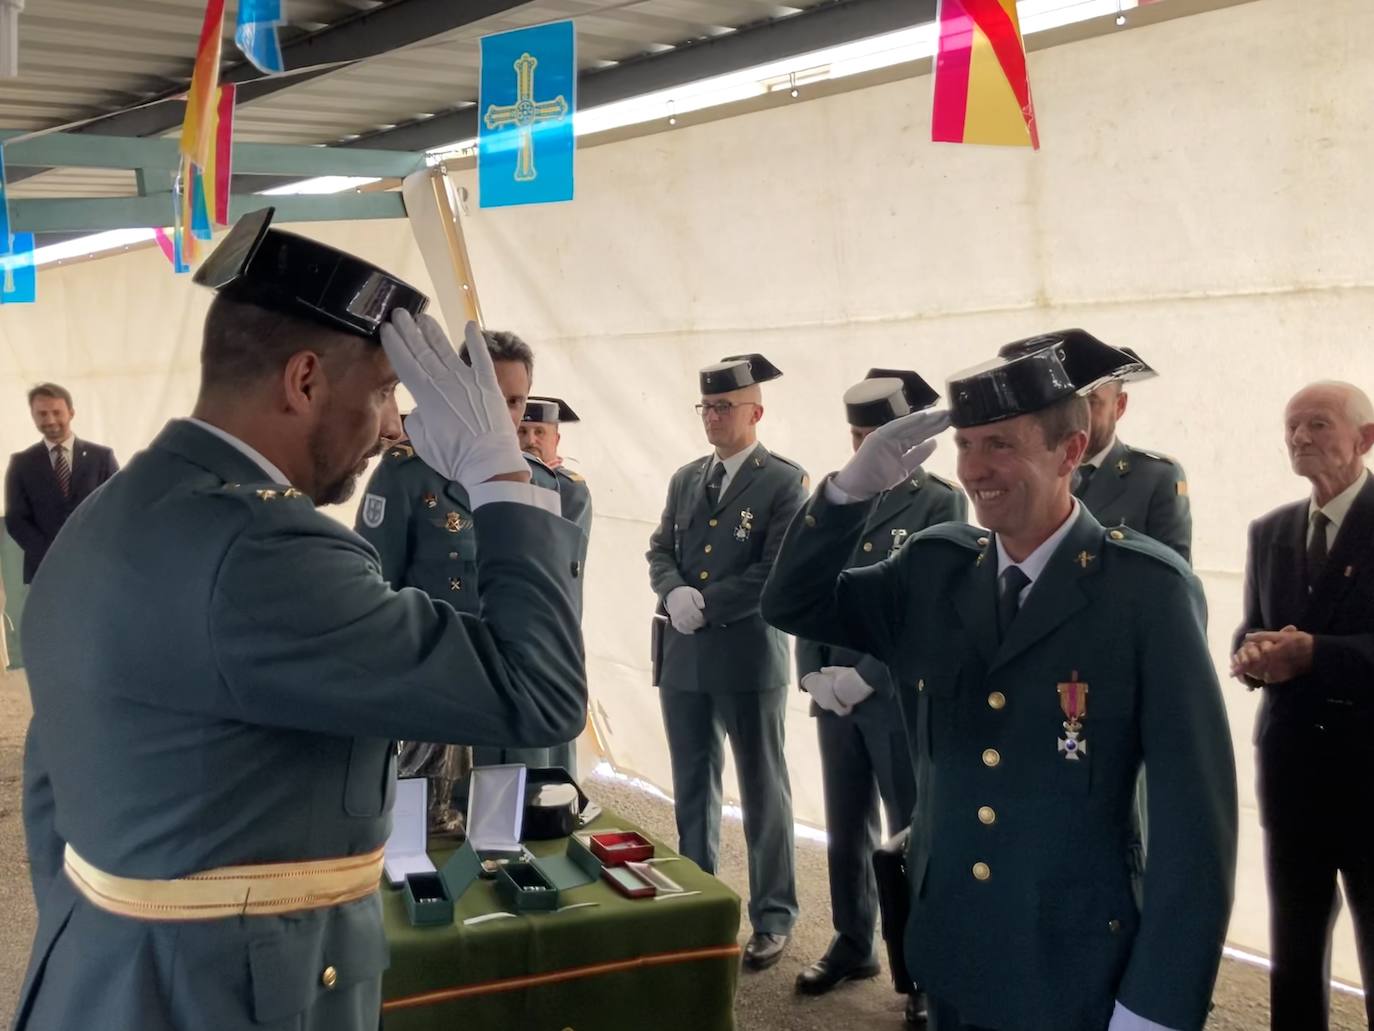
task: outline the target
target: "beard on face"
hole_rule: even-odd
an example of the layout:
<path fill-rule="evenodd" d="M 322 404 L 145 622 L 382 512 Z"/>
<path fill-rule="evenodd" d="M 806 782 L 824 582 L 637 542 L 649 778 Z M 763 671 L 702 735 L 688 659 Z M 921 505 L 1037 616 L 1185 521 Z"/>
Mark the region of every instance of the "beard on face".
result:
<path fill-rule="evenodd" d="M 351 460 L 337 455 L 338 448 L 331 445 L 329 430 L 322 425 L 316 427 L 310 436 L 309 445 L 312 467 L 312 476 L 315 487 L 313 499 L 317 505 L 338 504 L 348 500 L 353 494 L 366 462 L 381 451 L 383 444 L 379 441 L 363 455 Z"/>

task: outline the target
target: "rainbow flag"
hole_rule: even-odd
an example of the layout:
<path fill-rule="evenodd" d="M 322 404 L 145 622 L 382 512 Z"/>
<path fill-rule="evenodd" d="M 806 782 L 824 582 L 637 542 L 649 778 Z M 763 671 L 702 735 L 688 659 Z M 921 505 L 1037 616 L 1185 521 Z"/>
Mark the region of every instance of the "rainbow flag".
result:
<path fill-rule="evenodd" d="M 208 0 L 195 60 L 180 141 L 180 152 L 203 168 L 208 164 L 213 143 L 214 106 L 221 58 L 224 0 Z"/>
<path fill-rule="evenodd" d="M 938 0 L 939 47 L 935 66 L 931 140 L 938 142 L 971 143 L 1039 148 L 1039 141 L 1015 0 Z"/>

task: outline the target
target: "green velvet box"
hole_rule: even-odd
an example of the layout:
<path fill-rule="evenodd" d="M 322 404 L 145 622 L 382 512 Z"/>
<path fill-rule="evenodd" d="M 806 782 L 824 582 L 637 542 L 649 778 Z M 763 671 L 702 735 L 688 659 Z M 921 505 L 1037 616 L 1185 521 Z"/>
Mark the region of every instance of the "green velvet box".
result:
<path fill-rule="evenodd" d="M 595 856 L 581 836 L 573 835 L 568 840 L 566 851 L 567 857 L 593 881 L 600 879 L 603 864 L 599 858 Z"/>
<path fill-rule="evenodd" d="M 514 912 L 552 911 L 558 908 L 559 892 L 541 870 L 532 862 L 521 861 L 507 863 L 501 866 L 497 872 L 495 885 L 498 894 L 507 909 Z"/>
<path fill-rule="evenodd" d="M 454 919 L 454 904 L 441 873 L 435 872 L 408 874 L 404 884 L 404 902 L 411 926 L 430 926 L 451 925 Z"/>

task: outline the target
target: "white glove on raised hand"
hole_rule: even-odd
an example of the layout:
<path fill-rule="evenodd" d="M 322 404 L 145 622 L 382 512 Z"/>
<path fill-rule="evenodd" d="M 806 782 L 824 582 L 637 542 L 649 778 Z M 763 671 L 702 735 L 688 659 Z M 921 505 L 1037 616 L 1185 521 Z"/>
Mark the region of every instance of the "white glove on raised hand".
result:
<path fill-rule="evenodd" d="M 831 480 L 834 486 L 856 501 L 867 500 L 896 485 L 912 475 L 915 471 L 936 449 L 934 438 L 951 423 L 946 410 L 929 410 L 910 414 L 890 422 L 869 434 L 843 469 Z"/>
<path fill-rule="evenodd" d="M 801 687 L 809 693 L 813 701 L 822 708 L 840 716 L 847 716 L 852 711 L 851 707 L 838 699 L 835 689 L 835 678 L 833 672 L 838 667 L 826 667 L 820 671 L 807 674 L 802 680 Z"/>
<path fill-rule="evenodd" d="M 704 607 L 704 598 L 697 589 L 689 586 L 679 586 L 668 593 L 663 601 L 674 629 L 685 635 L 690 635 L 705 626 Z"/>
<path fill-rule="evenodd" d="M 875 689 L 860 675 L 856 668 L 844 666 L 822 667 L 821 672 L 831 674 L 835 699 L 851 710 L 876 692 Z"/>
<path fill-rule="evenodd" d="M 417 407 L 406 419 L 406 431 L 416 452 L 427 465 L 470 490 L 478 484 L 507 474 L 528 474 L 529 467 L 522 455 L 484 336 L 475 322 L 468 322 L 465 332 L 471 368 L 463 362 L 434 318 L 422 314 L 417 322 L 405 309 L 396 309 L 381 330 L 381 342 L 397 375 L 416 401 Z"/>

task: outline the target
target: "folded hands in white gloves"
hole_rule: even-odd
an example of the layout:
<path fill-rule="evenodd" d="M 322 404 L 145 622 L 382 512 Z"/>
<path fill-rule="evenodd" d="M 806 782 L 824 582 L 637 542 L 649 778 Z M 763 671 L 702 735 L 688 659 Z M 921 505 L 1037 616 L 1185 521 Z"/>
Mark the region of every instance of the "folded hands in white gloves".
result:
<path fill-rule="evenodd" d="M 664 602 L 670 620 L 675 630 L 685 635 L 694 633 L 705 625 L 704 606 L 704 599 L 700 591 L 690 586 L 679 586 L 668 593 Z"/>
<path fill-rule="evenodd" d="M 819 707 L 841 716 L 848 716 L 855 707 L 874 693 L 874 689 L 853 667 L 841 666 L 827 666 L 816 672 L 810 673 L 803 678 L 802 685 Z"/>

